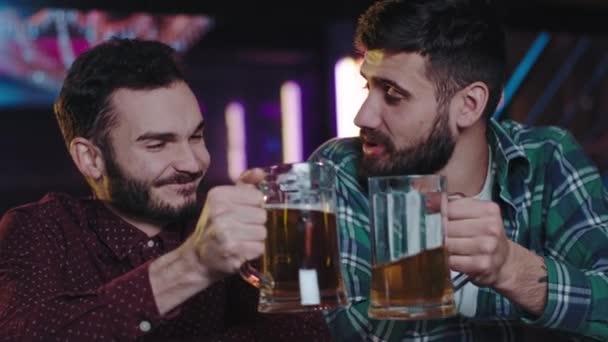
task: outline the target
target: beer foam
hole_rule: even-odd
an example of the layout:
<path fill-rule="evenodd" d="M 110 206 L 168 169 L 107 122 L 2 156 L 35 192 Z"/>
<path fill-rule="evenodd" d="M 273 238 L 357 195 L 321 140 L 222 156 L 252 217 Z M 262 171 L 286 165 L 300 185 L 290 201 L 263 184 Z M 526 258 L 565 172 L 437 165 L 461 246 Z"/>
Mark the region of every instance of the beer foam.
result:
<path fill-rule="evenodd" d="M 292 204 L 276 203 L 271 204 L 264 204 L 264 209 L 284 209 L 282 210 L 289 209 L 307 211 L 320 211 L 326 213 L 333 213 L 333 210 L 330 210 L 330 205 L 326 204 L 319 203 L 315 204 Z"/>

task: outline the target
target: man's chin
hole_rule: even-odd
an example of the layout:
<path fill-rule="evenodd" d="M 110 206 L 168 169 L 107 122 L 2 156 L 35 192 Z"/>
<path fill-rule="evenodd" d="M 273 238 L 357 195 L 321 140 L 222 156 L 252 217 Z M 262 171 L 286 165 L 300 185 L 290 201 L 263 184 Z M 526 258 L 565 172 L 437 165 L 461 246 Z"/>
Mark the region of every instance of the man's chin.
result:
<path fill-rule="evenodd" d="M 157 202 L 162 202 L 173 207 L 176 207 L 184 205 L 188 203 L 197 201 L 198 195 L 197 187 L 189 186 L 184 187 L 174 184 L 166 185 L 157 188 L 153 188 L 151 192 L 151 197 Z"/>
<path fill-rule="evenodd" d="M 391 168 L 390 161 L 390 155 L 382 156 L 368 157 L 364 156 L 361 162 L 360 168 L 363 174 L 367 177 L 380 176 L 384 176 L 390 173 Z"/>
<path fill-rule="evenodd" d="M 200 208 L 196 202 L 190 202 L 180 206 L 161 205 L 151 209 L 155 212 L 155 216 L 158 218 L 168 222 L 181 221 L 189 221 L 194 219 L 200 212 Z"/>
<path fill-rule="evenodd" d="M 179 184 L 175 183 L 163 185 L 156 188 L 159 193 L 163 193 L 162 196 L 170 198 L 174 197 L 175 198 L 181 197 L 185 198 L 195 196 L 197 192 L 199 183 L 197 182 L 191 182 L 193 183 Z"/>
<path fill-rule="evenodd" d="M 161 217 L 167 220 L 173 221 L 176 220 L 189 220 L 199 214 L 202 206 L 196 193 L 186 196 L 174 194 L 171 196 L 163 196 L 163 197 L 152 195 L 150 203 L 150 209 L 155 212 L 157 217 Z"/>

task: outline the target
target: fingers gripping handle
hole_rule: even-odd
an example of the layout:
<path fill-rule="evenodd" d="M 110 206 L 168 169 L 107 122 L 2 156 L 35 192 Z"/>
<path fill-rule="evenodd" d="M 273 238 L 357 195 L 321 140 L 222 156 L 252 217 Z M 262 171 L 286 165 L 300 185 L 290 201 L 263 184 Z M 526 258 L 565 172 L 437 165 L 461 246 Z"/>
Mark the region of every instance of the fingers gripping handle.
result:
<path fill-rule="evenodd" d="M 268 275 L 261 272 L 257 269 L 248 261 L 245 261 L 241 266 L 239 271 L 242 278 L 247 282 L 253 286 L 259 289 L 270 289 L 274 288 L 275 284 L 274 280 Z"/>

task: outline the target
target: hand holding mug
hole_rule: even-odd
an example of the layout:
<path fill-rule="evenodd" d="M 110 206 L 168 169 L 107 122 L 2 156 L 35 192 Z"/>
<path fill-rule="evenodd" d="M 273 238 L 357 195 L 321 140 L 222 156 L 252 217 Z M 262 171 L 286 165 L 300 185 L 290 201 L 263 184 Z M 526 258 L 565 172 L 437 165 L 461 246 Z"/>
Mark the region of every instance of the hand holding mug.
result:
<path fill-rule="evenodd" d="M 219 186 L 210 190 L 201 216 L 197 224 L 195 231 L 189 239 L 190 244 L 194 249 L 202 268 L 213 279 L 218 279 L 238 271 L 243 262 L 257 258 L 263 253 L 266 234 L 266 212 L 262 207 L 264 197 L 262 192 L 252 185 L 246 183 L 256 183 L 262 177 L 256 170 L 243 174 L 238 184 L 233 186 Z"/>
<path fill-rule="evenodd" d="M 241 268 L 241 275 L 247 282 L 260 289 L 259 312 L 295 312 L 333 309 L 348 304 L 340 271 L 337 228 L 335 212 L 335 170 L 333 164 L 322 162 L 302 162 L 298 163 L 274 165 L 254 172 L 263 176 L 264 180 L 257 185 L 264 194 L 264 208 L 267 214 L 266 226 L 267 236 L 259 270 L 249 263 L 245 263 Z"/>
<path fill-rule="evenodd" d="M 472 282 L 480 286 L 494 286 L 505 278 L 502 272 L 510 254 L 511 244 L 504 231 L 503 222 L 499 206 L 494 202 L 478 200 L 471 198 L 464 198 L 448 202 L 448 219 L 446 245 L 450 253 L 449 264 L 452 270 L 466 273 Z"/>

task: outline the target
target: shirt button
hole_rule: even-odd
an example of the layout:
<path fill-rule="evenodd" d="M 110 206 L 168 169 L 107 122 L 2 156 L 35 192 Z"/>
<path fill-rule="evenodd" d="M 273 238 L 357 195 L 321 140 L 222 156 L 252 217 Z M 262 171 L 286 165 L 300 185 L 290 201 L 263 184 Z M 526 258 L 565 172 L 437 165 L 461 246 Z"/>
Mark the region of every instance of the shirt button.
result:
<path fill-rule="evenodd" d="M 141 321 L 139 325 L 139 329 L 143 332 L 147 332 L 151 330 L 151 326 L 150 322 L 146 321 Z"/>
<path fill-rule="evenodd" d="M 151 248 L 155 246 L 155 242 L 152 240 L 150 240 L 147 242 L 147 246 Z"/>

